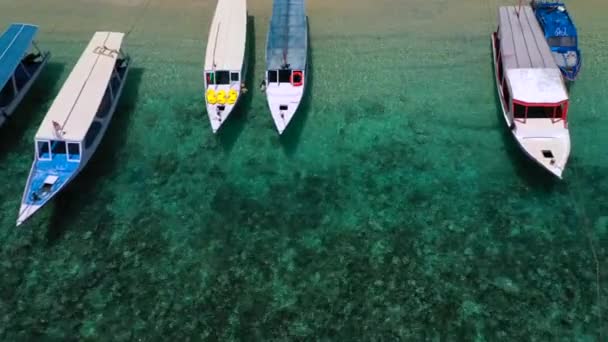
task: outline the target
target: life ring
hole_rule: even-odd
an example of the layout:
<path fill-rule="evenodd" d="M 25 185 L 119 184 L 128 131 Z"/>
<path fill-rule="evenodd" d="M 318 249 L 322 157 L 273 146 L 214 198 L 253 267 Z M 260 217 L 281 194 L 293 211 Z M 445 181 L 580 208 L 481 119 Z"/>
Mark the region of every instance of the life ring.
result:
<path fill-rule="evenodd" d="M 234 89 L 230 89 L 230 90 L 228 94 L 228 98 L 227 103 L 232 105 L 235 104 L 238 98 L 238 92 Z"/>
<path fill-rule="evenodd" d="M 303 85 L 303 72 L 299 70 L 295 70 L 297 71 L 293 71 L 291 77 L 290 81 L 293 86 L 298 87 Z"/>
<path fill-rule="evenodd" d="M 216 93 L 214 89 L 208 89 L 206 95 L 207 102 L 212 105 L 217 103 L 217 97 Z"/>
<path fill-rule="evenodd" d="M 224 90 L 219 90 L 217 93 L 217 103 L 220 104 L 225 104 L 227 99 L 226 98 L 226 91 Z"/>

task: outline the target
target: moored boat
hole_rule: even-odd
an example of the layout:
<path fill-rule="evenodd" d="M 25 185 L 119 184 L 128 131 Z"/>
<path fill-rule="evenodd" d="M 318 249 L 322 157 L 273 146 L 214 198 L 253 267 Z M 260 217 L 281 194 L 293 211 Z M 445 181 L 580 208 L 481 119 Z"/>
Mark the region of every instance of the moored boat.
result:
<path fill-rule="evenodd" d="M 533 0 L 531 4 L 540 25 L 557 64 L 565 78 L 570 81 L 574 81 L 577 77 L 580 71 L 582 63 L 582 59 L 581 52 L 578 46 L 578 39 L 577 30 L 572 19 L 563 2 L 559 1 Z"/>
<path fill-rule="evenodd" d="M 215 134 L 231 113 L 246 90 L 245 86 L 247 63 L 247 9 L 246 0 L 219 0 L 216 9 L 212 22 L 207 43 L 205 62 L 205 94 L 206 108 L 213 132 Z"/>
<path fill-rule="evenodd" d="M 561 73 L 554 60 L 546 40 L 530 6 L 509 6 L 499 8 L 498 18 L 499 22 L 498 30 L 492 34 L 492 50 L 496 84 L 504 118 L 514 137 L 524 152 L 535 161 L 561 179 L 570 153 L 570 138 L 567 120 L 569 98 Z"/>
<path fill-rule="evenodd" d="M 7 118 L 12 115 L 21 101 L 28 92 L 50 58 L 50 53 L 47 51 L 41 51 L 34 40 L 39 27 L 28 24 L 12 24 L 8 28 L 0 37 L 0 126 L 4 123 Z"/>
<path fill-rule="evenodd" d="M 18 226 L 46 204 L 80 173 L 95 152 L 111 120 L 124 86 L 130 65 L 130 57 L 124 54 L 121 48 L 124 34 L 113 32 L 96 32 L 63 85 L 42 122 L 35 136 L 35 156 L 24 191 L 17 221 Z"/>
<path fill-rule="evenodd" d="M 266 51 L 266 64 L 265 87 L 268 104 L 275 124 L 279 134 L 282 134 L 295 114 L 302 100 L 306 88 L 308 68 L 307 60 L 308 48 L 308 21 L 305 11 L 305 0 L 274 0 L 273 9 L 267 40 Z"/>

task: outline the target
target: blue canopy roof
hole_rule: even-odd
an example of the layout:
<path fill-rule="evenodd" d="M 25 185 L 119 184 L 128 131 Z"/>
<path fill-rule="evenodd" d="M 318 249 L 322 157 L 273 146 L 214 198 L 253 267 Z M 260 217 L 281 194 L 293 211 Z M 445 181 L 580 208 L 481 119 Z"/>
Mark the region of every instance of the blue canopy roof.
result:
<path fill-rule="evenodd" d="M 37 26 L 26 24 L 11 24 L 8 28 L 0 37 L 0 89 L 10 80 L 15 70 L 21 61 L 28 49 L 32 41 L 38 30 Z"/>
<path fill-rule="evenodd" d="M 547 37 L 576 37 L 577 33 L 576 28 L 564 4 L 560 2 L 544 2 L 536 4 L 536 11 Z"/>
<path fill-rule="evenodd" d="M 307 49 L 307 24 L 304 0 L 274 0 L 273 9 L 267 41 L 266 54 L 266 58 L 267 70 L 275 70 L 282 69 L 282 65 L 289 64 L 289 69 L 296 70 L 304 70 L 306 65 Z"/>

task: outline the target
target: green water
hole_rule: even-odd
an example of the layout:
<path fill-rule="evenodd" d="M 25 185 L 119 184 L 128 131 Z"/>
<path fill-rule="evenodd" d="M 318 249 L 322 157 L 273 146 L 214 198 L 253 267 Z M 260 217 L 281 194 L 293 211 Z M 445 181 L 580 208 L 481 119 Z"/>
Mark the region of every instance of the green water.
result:
<path fill-rule="evenodd" d="M 5 0 L 0 6 L 0 27 L 19 20 L 41 24 L 40 45 L 52 51 L 53 59 L 12 120 L 0 129 L 0 308 L 0 341 L 308 340 L 599 341 L 607 338 L 608 175 L 608 104 L 606 3 L 594 0 L 569 6 L 578 23 L 585 62 L 580 80 L 571 88 L 570 125 L 572 152 L 563 182 L 556 180 L 527 160 L 511 137 L 500 114 L 492 77 L 490 42 L 498 1 L 461 0 L 450 2 L 372 0 L 326 2 L 310 0 L 311 86 L 302 108 L 283 138 L 277 135 L 264 98 L 256 88 L 263 72 L 264 44 L 271 2 L 250 0 L 254 39 L 250 96 L 216 136 L 212 134 L 203 105 L 201 66 L 214 4 L 209 1 L 176 1 L 104 0 L 73 1 Z M 123 45 L 133 58 L 133 67 L 117 112 L 95 157 L 68 189 L 20 229 L 13 226 L 33 155 L 33 137 L 51 102 L 95 30 L 131 30 Z"/>

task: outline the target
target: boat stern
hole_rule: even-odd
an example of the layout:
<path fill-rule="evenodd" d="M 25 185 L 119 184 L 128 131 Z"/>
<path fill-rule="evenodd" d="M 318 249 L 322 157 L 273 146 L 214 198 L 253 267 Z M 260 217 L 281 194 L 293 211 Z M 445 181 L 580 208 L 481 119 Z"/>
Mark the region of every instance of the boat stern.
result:
<path fill-rule="evenodd" d="M 569 81 L 574 81 L 577 77 L 581 67 L 581 61 L 580 52 L 577 50 L 570 50 L 566 51 L 551 51 L 557 64 L 565 78 Z"/>
<path fill-rule="evenodd" d="M 215 134 L 226 120 L 235 107 L 241 96 L 241 87 L 236 85 L 227 86 L 209 86 L 206 91 L 205 101 L 208 115 L 213 133 Z"/>
<path fill-rule="evenodd" d="M 537 137 L 533 136 L 523 137 L 518 137 L 518 141 L 522 148 L 530 157 L 547 170 L 556 176 L 561 179 L 569 157 L 571 147 L 569 134 L 563 134 L 563 135 L 551 137 Z"/>
<path fill-rule="evenodd" d="M 297 111 L 304 95 L 305 86 L 293 86 L 288 83 L 286 84 L 270 84 L 266 90 L 268 105 L 272 115 L 274 123 L 280 135 L 282 134 Z"/>
<path fill-rule="evenodd" d="M 76 164 L 67 168 L 59 170 L 56 167 L 56 163 L 44 161 L 36 161 L 33 165 L 24 191 L 18 216 L 16 223 L 18 227 L 22 224 L 54 197 L 72 178 L 78 171 L 78 165 Z"/>

